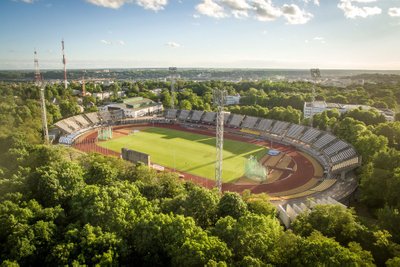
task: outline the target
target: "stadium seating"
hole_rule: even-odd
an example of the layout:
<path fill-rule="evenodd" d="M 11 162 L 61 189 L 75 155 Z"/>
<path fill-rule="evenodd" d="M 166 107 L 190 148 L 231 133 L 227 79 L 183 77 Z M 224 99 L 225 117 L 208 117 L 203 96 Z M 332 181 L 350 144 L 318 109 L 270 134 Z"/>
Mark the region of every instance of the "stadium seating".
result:
<path fill-rule="evenodd" d="M 313 144 L 316 148 L 321 149 L 325 146 L 337 138 L 331 134 L 327 133 L 326 133 L 316 140 L 314 144 Z"/>
<path fill-rule="evenodd" d="M 247 128 L 252 128 L 250 129 L 254 128 L 254 127 L 257 122 L 259 118 L 250 116 L 246 116 L 242 123 L 242 127 Z"/>
<path fill-rule="evenodd" d="M 334 164 L 341 162 L 350 158 L 356 155 L 356 153 L 354 149 L 353 148 L 349 148 L 331 157 L 331 162 Z"/>
<path fill-rule="evenodd" d="M 278 135 L 283 135 L 285 131 L 288 127 L 291 124 L 288 122 L 280 121 L 276 121 L 274 125 L 271 130 L 272 133 Z"/>
<path fill-rule="evenodd" d="M 81 128 L 90 125 L 90 123 L 91 122 L 87 121 L 85 117 L 81 115 L 75 115 L 77 116 L 73 116 L 72 118 Z"/>
<path fill-rule="evenodd" d="M 268 119 L 261 119 L 261 120 L 256 128 L 259 130 L 264 131 L 269 131 L 273 123 L 273 121 Z"/>
<path fill-rule="evenodd" d="M 231 117 L 231 114 L 226 112 L 225 114 L 224 112 L 224 124 L 227 124 Z"/>
<path fill-rule="evenodd" d="M 97 112 L 91 112 L 93 113 L 88 113 L 84 115 L 90 120 L 92 124 L 95 124 L 99 123 L 99 119 L 98 114 Z"/>
<path fill-rule="evenodd" d="M 289 128 L 286 134 L 286 136 L 291 138 L 294 139 L 298 139 L 301 135 L 303 132 L 305 128 L 304 126 L 295 124 L 292 124 Z"/>
<path fill-rule="evenodd" d="M 349 145 L 345 142 L 341 140 L 338 140 L 338 141 L 334 143 L 328 147 L 324 149 L 324 153 L 330 156 L 337 153 L 342 150 L 349 147 Z"/>
<path fill-rule="evenodd" d="M 320 192 L 324 191 L 333 185 L 337 180 L 335 179 L 326 179 L 324 180 L 318 185 L 310 189 L 312 191 Z"/>
<path fill-rule="evenodd" d="M 202 119 L 202 122 L 209 123 L 214 123 L 216 118 L 216 113 L 214 112 L 205 112 L 205 114 Z"/>
<path fill-rule="evenodd" d="M 102 122 L 107 122 L 112 121 L 112 119 L 111 114 L 107 111 L 103 112 L 98 113 L 100 114 L 100 119 L 101 117 Z"/>
<path fill-rule="evenodd" d="M 200 121 L 204 113 L 204 111 L 195 111 L 197 110 L 193 111 L 192 115 L 190 120 L 196 122 Z"/>
<path fill-rule="evenodd" d="M 228 125 L 232 126 L 233 127 L 240 127 L 241 122 L 243 121 L 244 117 L 243 115 L 233 114 L 231 119 L 228 123 Z"/>
<path fill-rule="evenodd" d="M 359 164 L 359 160 L 358 156 L 356 156 L 354 157 L 349 159 L 338 163 L 333 165 L 331 169 L 331 170 L 333 173 L 339 171 L 343 169 L 349 168 L 355 166 L 357 166 Z"/>
<path fill-rule="evenodd" d="M 169 119 L 176 119 L 177 114 L 177 110 L 175 109 L 168 109 L 166 112 L 166 118 Z"/>
<path fill-rule="evenodd" d="M 72 130 L 67 124 L 65 124 L 63 120 L 61 121 L 57 121 L 59 122 L 55 123 L 56 128 L 57 127 L 63 131 L 67 133 L 71 133 L 73 132 L 73 128 Z"/>
<path fill-rule="evenodd" d="M 307 143 L 311 143 L 317 136 L 321 134 L 321 131 L 318 130 L 313 128 L 309 128 L 300 139 L 302 142 Z"/>
<path fill-rule="evenodd" d="M 71 116 L 70 118 L 64 119 L 64 123 L 66 124 L 75 131 L 79 130 L 81 128 L 72 118 Z"/>
<path fill-rule="evenodd" d="M 183 121 L 188 119 L 188 117 L 190 113 L 190 111 L 188 110 L 181 110 L 179 115 L 178 119 Z"/>

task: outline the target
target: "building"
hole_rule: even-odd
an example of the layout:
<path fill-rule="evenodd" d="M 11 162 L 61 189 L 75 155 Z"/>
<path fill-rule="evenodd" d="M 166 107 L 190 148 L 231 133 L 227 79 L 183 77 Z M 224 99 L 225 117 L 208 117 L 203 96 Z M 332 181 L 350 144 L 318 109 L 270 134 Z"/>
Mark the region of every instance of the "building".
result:
<path fill-rule="evenodd" d="M 228 105 L 236 105 L 240 103 L 240 98 L 242 97 L 238 94 L 239 95 L 230 95 L 226 96 L 226 99 L 225 104 Z"/>
<path fill-rule="evenodd" d="M 149 99 L 144 98 L 140 97 L 136 97 L 132 98 L 124 99 L 123 103 L 113 103 L 100 107 L 99 108 L 99 112 L 109 111 L 117 117 L 130 118 L 135 118 L 162 112 L 163 108 L 162 103 L 157 103 Z"/>
<path fill-rule="evenodd" d="M 309 118 L 315 115 L 316 114 L 321 113 L 326 110 L 329 110 L 336 109 L 342 114 L 353 109 L 361 108 L 365 110 L 374 109 L 378 111 L 380 113 L 385 117 L 387 121 L 394 121 L 394 112 L 388 109 L 378 109 L 367 105 L 351 104 L 328 103 L 324 101 L 315 101 L 313 102 L 306 102 L 305 101 L 303 110 L 304 118 Z"/>

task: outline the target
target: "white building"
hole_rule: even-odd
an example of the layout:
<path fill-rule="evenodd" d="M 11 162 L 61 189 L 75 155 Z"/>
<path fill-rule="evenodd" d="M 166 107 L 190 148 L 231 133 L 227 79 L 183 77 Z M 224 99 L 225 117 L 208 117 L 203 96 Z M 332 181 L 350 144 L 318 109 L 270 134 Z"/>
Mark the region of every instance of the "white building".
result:
<path fill-rule="evenodd" d="M 346 112 L 354 109 L 361 108 L 365 110 L 374 109 L 378 111 L 380 113 L 385 117 L 387 121 L 394 121 L 394 112 L 390 110 L 386 109 L 385 110 L 377 109 L 368 105 L 350 104 L 328 103 L 324 101 L 315 101 L 313 102 L 306 102 L 305 101 L 303 110 L 304 118 L 309 118 L 315 115 L 316 114 L 321 113 L 326 110 L 329 110 L 336 109 L 342 114 Z"/>
<path fill-rule="evenodd" d="M 99 112 L 109 111 L 117 116 L 121 116 L 125 118 L 135 118 L 153 114 L 162 112 L 163 107 L 161 103 L 156 103 L 152 100 L 140 97 L 125 99 L 123 103 L 114 103 L 103 106 L 98 108 Z"/>
<path fill-rule="evenodd" d="M 230 95 L 226 96 L 226 99 L 225 104 L 228 105 L 236 105 L 240 103 L 240 98 L 242 97 L 238 94 L 239 95 Z"/>

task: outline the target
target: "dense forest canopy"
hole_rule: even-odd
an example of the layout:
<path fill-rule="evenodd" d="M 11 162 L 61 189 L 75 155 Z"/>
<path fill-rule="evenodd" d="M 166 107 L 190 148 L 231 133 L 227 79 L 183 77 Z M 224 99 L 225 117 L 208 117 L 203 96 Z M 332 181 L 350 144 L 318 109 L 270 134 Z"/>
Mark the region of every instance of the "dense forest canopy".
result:
<path fill-rule="evenodd" d="M 140 165 L 133 165 L 119 159 L 93 154 L 84 154 L 67 147 L 41 145 L 40 109 L 38 89 L 32 83 L 15 83 L 1 82 L 0 90 L 0 266 L 37 265 L 53 266 L 64 265 L 97 265 L 180 266 L 264 266 L 270 264 L 280 266 L 400 266 L 400 197 L 400 121 L 387 122 L 374 111 L 356 110 L 343 114 L 336 111 L 326 111 L 314 117 L 313 126 L 329 131 L 352 144 L 363 158 L 363 165 L 355 172 L 360 180 L 360 188 L 353 208 L 346 209 L 340 206 L 321 205 L 297 218 L 290 230 L 284 230 L 276 216 L 276 209 L 265 194 L 255 195 L 245 191 L 242 195 L 228 192 L 223 194 L 182 181 L 176 173 L 156 172 Z M 307 124 L 311 123 L 302 116 L 303 102 L 311 99 L 311 84 L 303 82 L 244 81 L 239 83 L 216 81 L 197 82 L 189 81 L 177 81 L 176 106 L 188 109 L 212 110 L 212 89 L 218 87 L 243 96 L 240 105 L 228 107 L 230 112 Z M 400 83 L 381 83 L 339 88 L 318 86 L 317 91 L 320 99 L 345 103 L 354 103 L 388 107 L 397 110 L 400 102 Z M 72 93 L 81 86 L 77 83 L 64 90 L 60 84 L 46 85 L 46 105 L 50 124 L 82 111 L 77 107 L 81 105 L 88 111 L 94 108 L 88 104 L 102 105 L 103 101 L 87 96 L 80 99 Z M 169 81 L 139 81 L 135 82 L 117 82 L 108 86 L 88 83 L 86 87 L 89 92 L 124 90 L 128 96 L 144 96 L 163 103 L 167 108 L 170 103 Z M 158 96 L 150 90 L 161 87 L 162 93 Z M 111 101 L 120 101 L 114 95 Z"/>

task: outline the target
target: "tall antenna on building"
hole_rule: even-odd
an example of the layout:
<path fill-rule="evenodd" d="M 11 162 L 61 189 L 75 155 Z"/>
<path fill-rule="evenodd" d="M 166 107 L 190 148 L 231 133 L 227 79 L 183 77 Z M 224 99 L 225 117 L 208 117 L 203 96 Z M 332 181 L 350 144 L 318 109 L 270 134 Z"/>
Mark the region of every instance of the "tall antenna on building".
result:
<path fill-rule="evenodd" d="M 42 125 L 44 140 L 45 144 L 49 144 L 49 139 L 47 123 L 47 118 L 45 101 L 44 88 L 45 87 L 40 71 L 39 67 L 39 63 L 36 49 L 34 52 L 34 56 L 35 78 L 35 84 L 40 90 L 40 99 L 41 107 Z"/>
<path fill-rule="evenodd" d="M 171 82 L 171 108 L 174 109 L 175 107 L 175 90 L 174 86 L 177 76 L 177 68 L 175 67 L 169 67 L 170 78 Z"/>
<path fill-rule="evenodd" d="M 216 157 L 215 172 L 216 186 L 220 193 L 222 190 L 222 173 L 223 151 L 223 146 L 224 124 L 224 116 L 223 109 L 226 99 L 227 93 L 225 90 L 215 89 L 213 91 L 213 96 L 214 104 L 217 108 L 216 129 Z"/>
<path fill-rule="evenodd" d="M 62 50 L 63 58 L 62 60 L 64 68 L 64 86 L 66 90 L 67 88 L 67 75 L 66 64 L 66 60 L 64 46 L 64 41 L 62 38 Z"/>
<path fill-rule="evenodd" d="M 311 115 L 310 119 L 311 127 L 313 126 L 313 115 L 314 104 L 316 96 L 316 88 L 315 88 L 318 81 L 321 77 L 321 74 L 319 69 L 317 68 L 313 68 L 315 69 L 310 69 L 311 78 L 313 79 L 312 94 L 311 111 Z"/>

